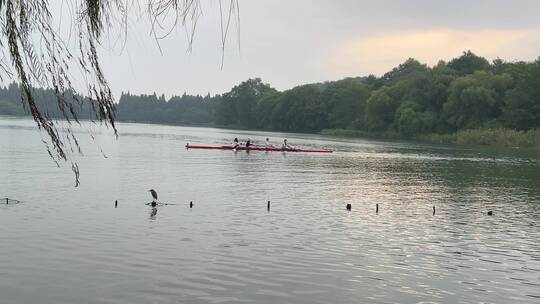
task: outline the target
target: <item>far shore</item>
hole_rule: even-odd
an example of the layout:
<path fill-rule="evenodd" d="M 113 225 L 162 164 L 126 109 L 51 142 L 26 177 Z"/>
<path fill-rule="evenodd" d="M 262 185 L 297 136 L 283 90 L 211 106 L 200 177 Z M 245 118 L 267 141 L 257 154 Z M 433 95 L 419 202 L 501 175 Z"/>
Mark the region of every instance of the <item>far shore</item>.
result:
<path fill-rule="evenodd" d="M 510 148 L 519 148 L 536 149 L 540 150 L 540 130 L 536 129 L 526 131 L 522 131 L 502 128 L 485 128 L 481 129 L 471 129 L 461 130 L 454 133 L 442 134 L 435 133 L 425 134 L 419 134 L 408 136 L 392 132 L 366 132 L 357 130 L 343 129 L 324 129 L 319 133 L 323 135 L 338 136 L 352 138 L 364 138 L 394 140 L 411 140 L 431 143 L 488 146 Z"/>
<path fill-rule="evenodd" d="M 540 130 L 536 129 L 526 131 L 522 131 L 503 128 L 486 128 L 461 130 L 454 133 L 442 134 L 437 133 L 419 134 L 409 136 L 394 132 L 368 132 L 351 129 L 324 129 L 319 132 L 287 132 L 264 129 L 247 129 L 237 126 L 228 126 L 209 124 L 172 124 L 149 121 L 116 120 L 117 122 L 173 126 L 212 128 L 248 131 L 250 130 L 255 131 L 306 134 L 317 134 L 325 136 L 352 138 L 360 138 L 376 140 L 394 140 L 444 144 L 471 145 L 488 146 L 510 148 L 516 148 L 540 150 Z M 0 115 L 0 118 L 23 118 L 32 119 L 30 115 Z M 91 121 L 86 119 L 79 119 L 82 121 Z"/>

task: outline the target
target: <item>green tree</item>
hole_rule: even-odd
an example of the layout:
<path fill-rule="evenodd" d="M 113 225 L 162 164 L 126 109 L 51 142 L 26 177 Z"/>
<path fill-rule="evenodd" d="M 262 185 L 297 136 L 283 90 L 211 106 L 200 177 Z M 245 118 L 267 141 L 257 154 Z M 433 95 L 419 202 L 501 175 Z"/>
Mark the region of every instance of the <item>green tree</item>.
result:
<path fill-rule="evenodd" d="M 452 60 L 448 63 L 448 67 L 456 71 L 460 75 L 465 75 L 472 74 L 477 71 L 484 70 L 488 70 L 490 66 L 488 61 L 484 58 L 476 55 L 469 50 L 465 52 L 459 57 Z"/>
<path fill-rule="evenodd" d="M 257 123 L 257 128 L 261 129 L 274 130 L 281 130 L 280 126 L 284 123 L 280 119 L 281 115 L 277 114 L 276 107 L 282 102 L 283 92 L 276 92 L 264 95 L 260 100 L 257 105 L 256 111 Z"/>
<path fill-rule="evenodd" d="M 415 77 L 419 73 L 423 73 L 428 71 L 428 67 L 424 64 L 422 64 L 414 58 L 408 58 L 405 62 L 401 64 L 397 67 L 388 72 L 381 77 L 381 81 L 386 85 L 391 85 L 398 81 L 406 79 L 411 77 Z"/>
<path fill-rule="evenodd" d="M 332 87 L 328 89 L 329 93 L 325 96 L 328 100 L 330 111 L 328 115 L 329 128 L 339 128 L 343 129 L 348 128 L 362 129 L 364 125 L 365 109 L 367 100 L 370 94 L 368 86 L 360 82 L 349 79 L 346 79 L 335 83 Z"/>
<path fill-rule="evenodd" d="M 382 131 L 386 130 L 393 124 L 394 114 L 398 106 L 397 101 L 392 98 L 389 93 L 389 89 L 386 87 L 382 87 L 382 88 L 373 92 L 367 101 L 366 108 L 366 119 L 365 117 L 366 125 L 366 129 L 369 131 Z"/>
<path fill-rule="evenodd" d="M 433 112 L 420 111 L 418 104 L 407 102 L 401 105 L 396 112 L 396 116 L 395 121 L 396 121 L 397 131 L 407 137 L 410 137 L 414 135 L 419 134 L 430 132 L 433 128 L 436 122 L 436 114 Z"/>
<path fill-rule="evenodd" d="M 500 115 L 503 95 L 503 91 L 511 85 L 511 78 L 506 75 L 495 75 L 482 71 L 477 71 L 474 74 L 456 79 L 450 86 L 448 100 L 444 105 L 443 110 L 443 114 L 450 126 L 455 129 L 470 128 L 480 127 L 490 119 L 495 119 Z"/>
<path fill-rule="evenodd" d="M 504 99 L 503 114 L 503 119 L 505 126 L 520 130 L 525 130 L 540 127 L 540 62 L 536 61 L 535 63 L 521 68 L 519 73 L 520 77 L 517 78 L 515 87 L 506 92 Z"/>
<path fill-rule="evenodd" d="M 284 92 L 278 114 L 284 115 L 282 128 L 281 130 L 288 131 L 311 132 L 318 131 L 327 127 L 328 123 L 328 106 L 321 94 L 322 92 L 321 88 L 315 85 L 303 85 Z M 283 108 L 287 105 L 286 109 Z"/>
<path fill-rule="evenodd" d="M 239 126 L 245 128 L 253 128 L 257 127 L 257 121 L 256 110 L 259 100 L 264 96 L 275 92 L 275 89 L 271 88 L 268 84 L 263 83 L 260 78 L 256 78 L 247 80 L 236 86 L 229 92 L 223 95 L 221 103 L 216 112 L 216 120 L 218 124 Z"/>

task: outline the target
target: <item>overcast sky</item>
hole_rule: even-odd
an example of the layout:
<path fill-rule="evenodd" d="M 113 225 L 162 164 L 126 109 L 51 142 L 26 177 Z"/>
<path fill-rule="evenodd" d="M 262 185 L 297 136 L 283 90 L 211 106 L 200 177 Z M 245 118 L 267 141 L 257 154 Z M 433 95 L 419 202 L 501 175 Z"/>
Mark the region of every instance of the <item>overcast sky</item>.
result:
<path fill-rule="evenodd" d="M 489 59 L 500 58 L 507 60 L 533 60 L 540 55 L 540 0 L 459 0 L 447 1 L 425 0 L 383 0 L 373 1 L 351 0 L 287 0 L 240 0 L 240 48 L 238 44 L 236 28 L 232 27 L 226 47 L 224 66 L 221 70 L 221 37 L 219 23 L 219 0 L 202 0 L 204 14 L 199 20 L 191 54 L 187 51 L 188 45 L 184 29 L 178 29 L 160 43 L 163 55 L 151 37 L 145 18 L 131 17 L 126 48 L 122 53 L 113 41 L 105 42 L 101 52 L 102 63 L 115 95 L 123 91 L 138 93 L 192 94 L 221 93 L 228 91 L 231 87 L 248 78 L 259 77 L 281 90 L 308 83 L 339 79 L 350 76 L 380 75 L 410 57 L 433 66 L 439 59 L 447 60 L 460 55 L 463 50 L 470 50 Z"/>

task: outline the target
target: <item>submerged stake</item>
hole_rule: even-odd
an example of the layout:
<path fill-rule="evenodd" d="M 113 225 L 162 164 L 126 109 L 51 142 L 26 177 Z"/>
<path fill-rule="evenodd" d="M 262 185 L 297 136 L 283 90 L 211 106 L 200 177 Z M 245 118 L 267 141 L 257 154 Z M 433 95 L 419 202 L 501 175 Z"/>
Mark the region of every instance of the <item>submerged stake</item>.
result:
<path fill-rule="evenodd" d="M 192 207 L 193 209 L 193 203 L 191 200 L 189 205 L 191 209 Z"/>
<path fill-rule="evenodd" d="M 435 215 L 436 211 L 436 209 L 434 205 L 433 207 L 433 215 Z"/>
<path fill-rule="evenodd" d="M 267 209 L 269 212 L 270 208 L 270 200 L 268 200 L 267 205 Z"/>
<path fill-rule="evenodd" d="M 493 212 L 492 211 L 488 211 L 487 214 L 488 216 L 492 216 L 493 214 Z"/>
<path fill-rule="evenodd" d="M 119 201 L 115 200 L 115 208 L 117 208 L 118 204 L 118 202 Z"/>
<path fill-rule="evenodd" d="M 350 210 L 351 212 L 352 206 L 350 203 L 346 205 L 346 208 L 349 212 Z"/>
<path fill-rule="evenodd" d="M 379 206 L 377 202 L 376 207 L 376 213 L 380 212 L 379 211 Z"/>

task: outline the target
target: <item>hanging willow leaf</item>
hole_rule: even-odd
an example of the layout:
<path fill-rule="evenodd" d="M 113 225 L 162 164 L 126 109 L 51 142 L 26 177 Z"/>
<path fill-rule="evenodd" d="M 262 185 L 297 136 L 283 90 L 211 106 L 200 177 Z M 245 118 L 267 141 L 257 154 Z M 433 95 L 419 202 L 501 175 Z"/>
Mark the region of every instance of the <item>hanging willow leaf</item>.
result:
<path fill-rule="evenodd" d="M 78 30 L 78 48 L 77 55 L 72 54 L 65 39 L 53 27 L 54 19 L 50 11 L 50 4 L 48 0 L 0 0 L 0 79 L 17 78 L 21 92 L 21 100 L 26 110 L 31 114 L 39 129 L 45 132 L 48 140 L 44 141 L 48 153 L 55 163 L 69 162 L 75 175 L 75 184 L 79 186 L 79 167 L 71 156 L 73 151 L 82 152 L 77 139 L 72 129 L 72 123 L 81 124 L 75 107 L 89 104 L 93 112 L 90 118 L 92 122 L 101 122 L 110 127 L 118 137 L 115 121 L 115 106 L 112 93 L 100 63 L 98 52 L 101 37 L 107 30 L 118 26 L 124 29 L 127 36 L 127 17 L 130 8 L 146 6 L 151 22 L 151 32 L 159 48 L 159 40 L 167 37 L 176 26 L 186 27 L 191 34 L 189 42 L 192 42 L 196 23 L 202 12 L 199 0 L 63 0 L 75 9 L 75 13 L 70 20 L 72 27 Z M 34 88 L 50 88 L 54 90 L 58 107 L 66 127 L 58 128 L 59 124 L 49 117 L 44 109 L 39 108 Z M 225 25 L 221 21 L 222 43 L 223 50 L 231 16 L 238 12 L 238 0 L 230 0 Z M 86 89 L 82 90 L 73 85 L 78 80 L 84 83 Z M 81 71 L 81 75 L 75 76 L 74 70 Z M 163 26 L 170 19 L 169 26 Z"/>

